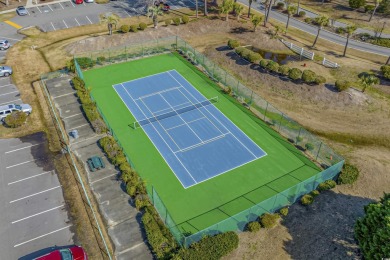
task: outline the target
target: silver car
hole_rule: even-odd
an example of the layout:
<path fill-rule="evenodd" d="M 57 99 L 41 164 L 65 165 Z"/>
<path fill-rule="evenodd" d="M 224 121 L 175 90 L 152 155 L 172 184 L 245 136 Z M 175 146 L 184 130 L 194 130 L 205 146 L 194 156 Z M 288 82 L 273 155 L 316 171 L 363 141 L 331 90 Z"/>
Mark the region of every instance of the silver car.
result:
<path fill-rule="evenodd" d="M 12 68 L 8 66 L 0 66 L 0 76 L 5 76 L 7 77 L 12 74 Z"/>
<path fill-rule="evenodd" d="M 0 38 L 0 50 L 5 50 L 9 48 L 11 46 L 9 42 L 7 41 L 9 40 L 1 40 Z"/>
<path fill-rule="evenodd" d="M 17 14 L 20 16 L 28 15 L 27 9 L 23 6 L 18 6 L 16 9 Z"/>

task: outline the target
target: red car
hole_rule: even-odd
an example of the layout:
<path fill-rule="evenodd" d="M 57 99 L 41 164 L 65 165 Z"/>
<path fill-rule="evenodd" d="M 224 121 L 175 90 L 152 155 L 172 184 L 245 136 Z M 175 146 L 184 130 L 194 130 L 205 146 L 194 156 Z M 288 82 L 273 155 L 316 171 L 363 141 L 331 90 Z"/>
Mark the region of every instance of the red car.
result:
<path fill-rule="evenodd" d="M 72 1 L 76 4 L 83 4 L 83 0 L 74 0 Z"/>
<path fill-rule="evenodd" d="M 85 252 L 82 247 L 76 246 L 72 246 L 72 247 L 61 249 L 56 250 L 35 259 L 36 260 L 88 260 L 88 258 Z"/>

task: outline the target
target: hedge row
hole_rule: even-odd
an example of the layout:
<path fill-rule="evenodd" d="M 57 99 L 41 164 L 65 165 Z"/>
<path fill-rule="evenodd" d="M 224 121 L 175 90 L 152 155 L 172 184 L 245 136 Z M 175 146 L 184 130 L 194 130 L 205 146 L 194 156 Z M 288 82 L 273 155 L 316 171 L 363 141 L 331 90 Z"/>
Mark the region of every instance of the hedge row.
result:
<path fill-rule="evenodd" d="M 137 25 L 123 25 L 120 27 L 120 31 L 123 33 L 126 33 L 130 31 L 131 32 L 137 32 L 139 30 L 145 30 L 147 28 L 147 24 L 142 22 L 143 23 L 141 23 Z"/>
<path fill-rule="evenodd" d="M 382 74 L 385 78 L 390 80 L 390 65 L 384 65 L 380 67 Z"/>
<path fill-rule="evenodd" d="M 183 17 L 176 17 L 172 19 L 166 19 L 164 22 L 166 26 L 168 26 L 172 24 L 172 23 L 177 26 L 181 24 L 181 23 L 185 24 L 189 23 L 190 20 L 188 16 L 186 15 L 181 16 Z"/>
<path fill-rule="evenodd" d="M 235 50 L 237 54 L 241 56 L 243 58 L 252 63 L 255 63 L 259 62 L 262 58 L 262 56 L 260 54 L 250 50 L 244 47 L 237 47 Z"/>
<path fill-rule="evenodd" d="M 313 203 L 314 202 L 314 198 L 320 194 L 320 191 L 324 191 L 329 190 L 335 187 L 336 186 L 336 182 L 333 180 L 327 180 L 324 182 L 319 184 L 316 191 L 315 189 L 308 194 L 306 194 L 302 196 L 300 201 L 302 205 L 309 205 Z"/>
<path fill-rule="evenodd" d="M 95 102 L 93 102 L 90 96 L 90 90 L 85 86 L 85 82 L 80 78 L 76 76 L 72 80 L 72 84 L 76 91 L 78 97 L 82 105 L 83 110 L 88 120 L 91 124 L 93 128 L 96 133 L 103 133 L 107 132 L 107 128 L 99 113 Z"/>

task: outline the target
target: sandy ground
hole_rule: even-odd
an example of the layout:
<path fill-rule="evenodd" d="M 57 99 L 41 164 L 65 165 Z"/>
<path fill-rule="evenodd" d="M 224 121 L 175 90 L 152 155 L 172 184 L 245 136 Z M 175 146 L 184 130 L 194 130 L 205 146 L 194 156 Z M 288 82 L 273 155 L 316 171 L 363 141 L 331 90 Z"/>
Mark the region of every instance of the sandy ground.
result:
<path fill-rule="evenodd" d="M 321 86 L 311 86 L 284 81 L 275 76 L 260 72 L 257 66 L 248 64 L 239 59 L 225 47 L 228 38 L 235 38 L 246 44 L 251 44 L 263 49 L 279 51 L 287 51 L 283 44 L 262 33 L 266 30 L 262 28 L 256 33 L 249 31 L 248 24 L 235 22 L 227 23 L 217 19 L 208 21 L 194 22 L 184 26 L 170 26 L 138 33 L 95 37 L 71 44 L 65 48 L 71 53 L 102 49 L 177 34 L 186 40 L 213 60 L 243 80 L 247 85 L 288 115 L 306 127 L 320 133 L 333 135 L 338 133 L 352 137 L 350 141 L 337 142 L 333 140 L 324 140 L 334 149 L 359 168 L 361 175 L 355 185 L 343 185 L 320 195 L 312 206 L 306 207 L 296 204 L 290 206 L 290 214 L 282 221 L 281 225 L 271 230 L 262 230 L 256 234 L 240 233 L 240 247 L 224 259 L 361 259 L 353 234 L 353 227 L 357 218 L 363 216 L 363 206 L 383 195 L 383 192 L 390 190 L 390 180 L 389 175 L 390 163 L 389 134 L 390 118 L 389 99 L 385 95 L 370 91 L 363 93 L 356 88 L 340 93 L 336 92 L 333 87 L 337 74 L 317 64 L 309 62 L 294 62 L 290 66 L 299 67 L 306 63 L 309 68 L 326 77 L 329 83 Z M 368 140 L 365 145 L 356 145 L 352 139 L 356 137 L 360 140 Z M 388 90 L 390 84 L 386 82 L 378 88 Z M 364 67 L 364 64 L 357 64 L 358 68 Z"/>

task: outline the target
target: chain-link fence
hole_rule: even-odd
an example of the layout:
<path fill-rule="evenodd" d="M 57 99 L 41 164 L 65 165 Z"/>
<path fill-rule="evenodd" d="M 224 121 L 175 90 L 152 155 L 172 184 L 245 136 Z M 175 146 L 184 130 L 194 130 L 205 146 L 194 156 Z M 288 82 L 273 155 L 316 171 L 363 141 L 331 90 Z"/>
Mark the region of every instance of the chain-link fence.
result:
<path fill-rule="evenodd" d="M 79 55 L 76 59 L 82 69 L 135 59 L 166 52 L 177 51 L 194 65 L 194 71 L 201 71 L 207 75 L 215 82 L 214 87 L 218 88 L 222 87 L 226 90 L 232 90 L 228 98 L 273 136 L 281 143 L 289 143 L 284 145 L 292 152 L 308 167 L 313 167 L 313 160 L 324 169 L 311 178 L 299 179 L 293 172 L 240 196 L 229 202 L 249 206 L 237 214 L 228 214 L 226 210 L 226 204 L 179 224 L 175 223 L 157 192 L 153 187 L 147 191 L 152 202 L 164 222 L 181 245 L 187 246 L 199 240 L 204 236 L 232 230 L 243 230 L 248 222 L 253 221 L 265 212 L 274 212 L 282 207 L 292 204 L 301 196 L 313 190 L 323 181 L 334 178 L 341 170 L 345 160 L 337 154 L 317 137 L 306 130 L 300 125 L 280 111 L 252 90 L 248 88 L 233 76 L 193 48 L 185 41 L 177 37 L 170 37 L 119 48 Z M 223 220 L 206 228 L 199 228 L 194 225 L 197 219 L 215 219 L 215 216 Z M 278 190 L 279 184 L 284 181 L 289 183 L 288 188 L 283 190 Z M 118 139 L 100 110 L 98 109 L 112 134 L 119 143 Z"/>

